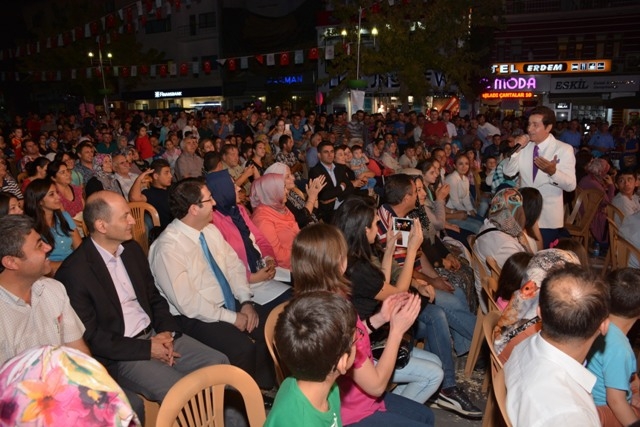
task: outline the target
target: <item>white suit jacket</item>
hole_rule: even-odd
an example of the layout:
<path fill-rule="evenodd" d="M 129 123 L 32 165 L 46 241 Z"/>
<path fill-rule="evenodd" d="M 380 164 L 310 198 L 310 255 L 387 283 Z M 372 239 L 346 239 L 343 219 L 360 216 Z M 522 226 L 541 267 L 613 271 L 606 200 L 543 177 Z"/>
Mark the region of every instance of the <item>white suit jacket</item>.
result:
<path fill-rule="evenodd" d="M 575 159 L 573 148 L 569 145 L 557 140 L 550 134 L 539 146 L 539 155 L 550 161 L 557 155 L 556 173 L 552 177 L 539 169 L 534 181 L 533 176 L 533 152 L 535 143 L 531 142 L 517 153 L 513 154 L 505 166 L 503 172 L 510 177 L 519 173 L 520 187 L 533 187 L 539 190 L 543 198 L 543 207 L 538 226 L 543 229 L 556 229 L 564 226 L 564 216 L 563 191 L 572 191 L 576 188 Z"/>

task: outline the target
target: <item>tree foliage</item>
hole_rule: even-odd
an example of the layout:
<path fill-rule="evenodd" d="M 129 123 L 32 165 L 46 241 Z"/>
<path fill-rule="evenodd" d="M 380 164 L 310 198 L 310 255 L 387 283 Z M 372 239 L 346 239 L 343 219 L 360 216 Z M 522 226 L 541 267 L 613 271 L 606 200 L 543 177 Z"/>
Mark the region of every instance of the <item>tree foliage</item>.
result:
<path fill-rule="evenodd" d="M 335 14 L 339 21 L 338 29 L 349 29 L 344 41 L 336 46 L 335 59 L 328 64 L 329 75 L 348 75 L 333 93 L 343 91 L 347 80 L 356 78 L 358 11 L 363 8 L 362 28 L 368 30 L 366 36 L 362 36 L 360 51 L 360 76 L 389 73 L 396 73 L 400 86 L 400 97 L 404 100 L 409 95 L 420 97 L 433 93 L 433 89 L 425 79 L 425 72 L 430 69 L 445 73 L 448 85 L 456 85 L 459 91 L 469 98 L 475 98 L 479 89 L 475 83 L 489 69 L 488 56 L 490 52 L 493 30 L 499 26 L 501 5 L 501 0 L 408 0 L 382 1 L 362 0 L 358 3 L 350 2 L 336 7 Z M 374 42 L 369 32 L 374 26 L 378 32 Z M 345 46 L 351 43 L 349 55 Z M 478 34 L 482 34 L 482 38 L 478 40 Z"/>

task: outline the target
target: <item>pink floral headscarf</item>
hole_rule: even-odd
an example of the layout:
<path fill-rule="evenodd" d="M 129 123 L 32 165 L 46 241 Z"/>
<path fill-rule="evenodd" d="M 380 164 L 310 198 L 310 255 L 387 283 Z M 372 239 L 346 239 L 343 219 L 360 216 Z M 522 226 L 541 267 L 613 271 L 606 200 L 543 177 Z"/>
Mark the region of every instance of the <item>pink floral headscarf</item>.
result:
<path fill-rule="evenodd" d="M 251 191 L 250 198 L 251 204 L 254 209 L 262 205 L 268 206 L 278 211 L 282 211 L 286 209 L 284 204 L 285 194 L 285 188 L 284 175 L 271 173 L 273 174 L 267 174 L 254 181 L 251 187 Z"/>
<path fill-rule="evenodd" d="M 129 427 L 140 426 L 139 420 L 130 405 L 125 394 L 100 363 L 86 354 L 72 348 L 64 347 L 43 346 L 28 350 L 9 360 L 0 369 L 0 426 L 29 425 L 27 426 L 66 427 L 72 426 Z"/>

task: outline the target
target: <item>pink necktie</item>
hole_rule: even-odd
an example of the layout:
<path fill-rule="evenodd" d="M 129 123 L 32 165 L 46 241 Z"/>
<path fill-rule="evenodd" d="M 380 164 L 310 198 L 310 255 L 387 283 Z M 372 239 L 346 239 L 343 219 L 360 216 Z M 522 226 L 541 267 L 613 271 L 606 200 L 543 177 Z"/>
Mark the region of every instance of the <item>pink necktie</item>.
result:
<path fill-rule="evenodd" d="M 538 168 L 536 164 L 535 165 L 535 160 L 539 155 L 539 149 L 538 145 L 536 145 L 534 146 L 533 155 L 533 180 L 535 180 L 538 170 Z"/>

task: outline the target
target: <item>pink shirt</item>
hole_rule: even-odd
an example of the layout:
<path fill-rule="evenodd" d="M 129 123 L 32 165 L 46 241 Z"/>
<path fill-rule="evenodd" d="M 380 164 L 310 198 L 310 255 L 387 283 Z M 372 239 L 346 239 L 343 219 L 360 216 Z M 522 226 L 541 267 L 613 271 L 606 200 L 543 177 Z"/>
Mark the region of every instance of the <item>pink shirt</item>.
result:
<path fill-rule="evenodd" d="M 294 216 L 288 209 L 284 212 L 280 212 L 266 205 L 259 205 L 254 211 L 252 218 L 254 223 L 268 240 L 274 252 L 277 265 L 287 269 L 291 268 L 290 261 L 293 242 L 299 231 L 299 228 Z"/>
<path fill-rule="evenodd" d="M 383 399 L 383 395 L 377 398 L 369 395 L 360 388 L 352 379 L 353 370 L 361 368 L 368 358 L 373 364 L 373 360 L 369 336 L 366 332 L 367 328 L 358 316 L 355 326 L 365 332 L 361 339 L 356 341 L 356 354 L 354 363 L 351 369 L 346 375 L 339 377 L 337 381 L 340 389 L 341 403 L 341 416 L 343 425 L 346 425 L 358 422 L 378 411 L 386 411 Z"/>

